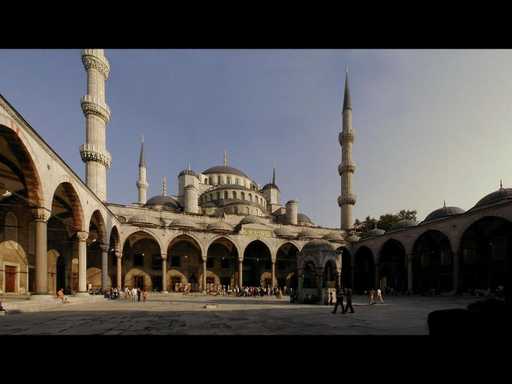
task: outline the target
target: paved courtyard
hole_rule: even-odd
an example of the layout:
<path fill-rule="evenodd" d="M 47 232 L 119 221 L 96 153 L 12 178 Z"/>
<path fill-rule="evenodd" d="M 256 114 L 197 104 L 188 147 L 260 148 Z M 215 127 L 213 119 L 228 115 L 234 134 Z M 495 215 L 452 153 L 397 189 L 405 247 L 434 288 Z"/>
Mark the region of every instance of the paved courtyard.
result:
<path fill-rule="evenodd" d="M 426 320 L 428 313 L 436 309 L 463 308 L 477 298 L 454 297 L 387 297 L 384 304 L 369 305 L 363 296 L 354 296 L 354 314 L 331 314 L 332 306 L 290 304 L 286 299 L 191 296 L 153 294 L 146 303 L 126 301 L 122 299 L 110 301 L 102 298 L 78 300 L 68 304 L 52 304 L 39 305 L 36 312 L 25 312 L 32 304 L 31 300 L 16 307 L 16 302 L 4 301 L 4 305 L 10 312 L 4 316 L 0 316 L 0 335 L 48 334 L 53 335 L 73 335 L 96 334 L 112 335 L 195 334 L 209 335 L 216 334 L 261 334 L 265 335 L 284 334 L 316 335 L 333 334 L 355 335 L 408 334 L 415 335 L 428 334 Z M 204 308 L 207 304 L 217 306 L 213 308 Z"/>

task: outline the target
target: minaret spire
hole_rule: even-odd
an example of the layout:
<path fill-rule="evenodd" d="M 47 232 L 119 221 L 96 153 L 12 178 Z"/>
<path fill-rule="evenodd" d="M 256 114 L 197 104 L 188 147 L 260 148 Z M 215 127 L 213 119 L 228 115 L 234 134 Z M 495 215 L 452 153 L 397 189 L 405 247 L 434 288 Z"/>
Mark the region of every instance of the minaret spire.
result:
<path fill-rule="evenodd" d="M 272 184 L 275 185 L 276 185 L 276 179 L 275 168 L 274 166 L 273 171 Z"/>
<path fill-rule="evenodd" d="M 356 197 L 352 192 L 352 177 L 355 170 L 355 164 L 352 160 L 352 146 L 354 139 L 354 132 L 352 126 L 352 107 L 348 82 L 348 67 L 346 73 L 344 96 L 342 116 L 342 131 L 339 135 L 339 141 L 342 152 L 342 161 L 338 168 L 339 175 L 341 176 L 341 194 L 338 198 L 338 204 L 340 207 L 340 229 L 347 230 L 353 228 L 353 222 L 352 209 L 356 202 Z"/>
<path fill-rule="evenodd" d="M 502 179 L 500 179 L 500 189 L 503 189 L 503 186 Z"/>
<path fill-rule="evenodd" d="M 103 49 L 84 49 L 81 54 L 82 62 L 87 74 L 87 94 L 81 98 L 81 107 L 85 117 L 86 135 L 85 143 L 80 148 L 80 153 L 82 160 L 86 165 L 85 176 L 87 186 L 103 201 L 107 201 L 107 170 L 111 165 L 111 156 L 106 147 L 106 128 L 111 116 L 110 110 L 105 100 L 105 83 L 109 76 L 110 66 Z"/>
<path fill-rule="evenodd" d="M 167 180 L 166 176 L 163 176 L 162 181 L 162 196 L 167 196 Z"/>
<path fill-rule="evenodd" d="M 224 166 L 228 166 L 228 159 L 227 150 L 225 150 L 224 153 Z"/>
<path fill-rule="evenodd" d="M 138 203 L 142 205 L 146 204 L 147 198 L 147 191 L 149 185 L 147 181 L 147 170 L 146 163 L 144 155 L 144 137 L 142 134 L 141 139 L 141 146 L 139 160 L 139 166 L 138 179 L 136 183 L 138 191 Z"/>

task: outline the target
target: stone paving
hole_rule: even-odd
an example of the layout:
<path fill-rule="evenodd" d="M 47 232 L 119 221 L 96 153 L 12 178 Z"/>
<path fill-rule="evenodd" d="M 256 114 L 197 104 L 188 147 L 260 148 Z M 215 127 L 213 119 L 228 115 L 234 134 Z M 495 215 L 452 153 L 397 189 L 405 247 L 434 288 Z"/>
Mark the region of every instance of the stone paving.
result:
<path fill-rule="evenodd" d="M 57 304 L 53 301 L 45 306 L 38 304 L 37 312 L 25 312 L 22 305 L 18 305 L 19 310 L 13 310 L 15 303 L 3 302 L 9 312 L 4 316 L 0 316 L 0 335 L 79 335 L 94 334 L 117 335 L 190 334 L 210 335 L 215 334 L 258 334 L 269 335 L 278 334 L 323 335 L 327 334 L 366 335 L 423 335 L 428 334 L 426 320 L 428 313 L 436 309 L 464 308 L 476 298 L 458 297 L 386 297 L 384 304 L 368 305 L 365 297 L 354 296 L 354 314 L 332 314 L 332 306 L 290 304 L 287 299 L 191 296 L 152 294 L 146 303 L 129 301 L 121 299 L 111 301 L 104 299 L 76 300 L 69 304 Z M 25 303 L 28 309 L 32 304 Z"/>

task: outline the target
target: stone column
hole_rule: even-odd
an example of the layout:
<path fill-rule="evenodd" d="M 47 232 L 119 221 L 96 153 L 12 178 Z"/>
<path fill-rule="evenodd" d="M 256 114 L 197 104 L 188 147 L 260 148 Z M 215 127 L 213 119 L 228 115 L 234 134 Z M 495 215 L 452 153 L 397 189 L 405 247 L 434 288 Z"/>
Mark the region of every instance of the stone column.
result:
<path fill-rule="evenodd" d="M 166 253 L 162 253 L 161 255 L 162 259 L 162 293 L 168 293 L 167 282 L 167 255 Z"/>
<path fill-rule="evenodd" d="M 32 211 L 35 222 L 35 269 L 36 281 L 35 294 L 40 296 L 44 295 L 48 296 L 48 266 L 47 243 L 47 222 L 50 216 L 50 211 L 44 208 L 37 208 Z"/>
<path fill-rule="evenodd" d="M 276 286 L 277 281 L 276 280 L 276 273 L 275 269 L 276 263 L 275 261 L 272 261 L 272 288 L 275 288 Z"/>
<path fill-rule="evenodd" d="M 380 288 L 380 278 L 379 269 L 379 265 L 377 262 L 375 265 L 375 287 L 372 287 L 376 289 Z"/>
<path fill-rule="evenodd" d="M 240 289 L 243 285 L 243 278 L 242 273 L 243 275 L 243 260 L 239 260 L 239 272 L 238 279 L 239 277 L 238 282 Z"/>
<path fill-rule="evenodd" d="M 79 290 L 78 295 L 87 295 L 87 279 L 86 275 L 87 265 L 87 246 L 86 241 L 88 237 L 89 233 L 80 231 L 81 232 L 77 232 L 78 249 L 79 269 Z"/>
<path fill-rule="evenodd" d="M 412 255 L 408 255 L 406 256 L 407 262 L 407 274 L 408 278 L 407 279 L 408 290 L 411 294 L 413 290 L 413 257 Z"/>
<path fill-rule="evenodd" d="M 206 294 L 207 278 L 207 259 L 203 260 L 203 264 L 202 269 L 203 267 L 202 282 L 202 293 L 205 294 Z"/>
<path fill-rule="evenodd" d="M 460 287 L 460 282 L 459 278 L 460 274 L 460 264 L 459 260 L 460 260 L 458 251 L 456 251 L 453 256 L 453 286 L 454 294 L 455 292 L 456 294 Z"/>
<path fill-rule="evenodd" d="M 117 283 L 117 288 L 120 290 L 122 290 L 122 252 L 116 250 L 115 253 L 117 264 L 117 271 L 116 269 L 117 277 L 116 276 Z"/>
<path fill-rule="evenodd" d="M 101 282 L 101 286 L 103 291 L 105 291 L 108 287 L 108 255 L 109 245 L 107 244 L 100 244 L 102 259 L 102 265 L 101 272 L 102 270 Z"/>

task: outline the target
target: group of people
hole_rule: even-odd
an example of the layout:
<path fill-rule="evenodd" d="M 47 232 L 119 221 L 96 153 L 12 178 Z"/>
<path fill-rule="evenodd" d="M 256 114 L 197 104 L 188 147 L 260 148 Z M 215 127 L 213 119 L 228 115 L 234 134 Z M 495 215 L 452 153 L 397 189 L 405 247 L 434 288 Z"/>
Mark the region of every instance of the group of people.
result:
<path fill-rule="evenodd" d="M 237 286 L 233 287 L 226 285 L 212 285 L 207 286 L 207 294 L 211 295 L 220 296 L 252 297 L 276 296 L 277 298 L 281 298 L 283 295 L 283 290 L 277 287 L 266 287 L 242 286 L 241 288 Z"/>
<path fill-rule="evenodd" d="M 140 302 L 142 297 L 142 302 L 146 302 L 148 296 L 148 292 L 146 289 L 136 288 L 135 287 L 131 288 L 125 287 L 124 292 L 124 299 L 126 300 L 130 300 L 133 302 L 137 301 Z"/>
<path fill-rule="evenodd" d="M 372 288 L 373 289 L 368 290 L 368 299 L 369 305 L 376 304 L 377 300 L 378 300 L 382 303 L 384 303 L 381 289 L 379 288 L 376 290 Z"/>
<path fill-rule="evenodd" d="M 344 314 L 350 309 L 350 313 L 355 313 L 352 304 L 352 288 L 347 288 L 343 289 L 339 287 L 336 291 L 336 301 L 333 312 L 334 315 L 337 311 L 338 306 L 341 306 L 341 313 Z M 329 305 L 333 305 L 333 294 L 334 293 L 330 292 Z M 344 301 L 346 298 L 346 306 L 344 306 Z"/>

